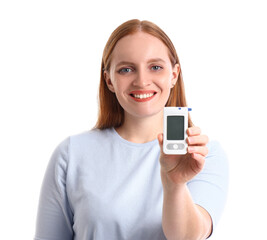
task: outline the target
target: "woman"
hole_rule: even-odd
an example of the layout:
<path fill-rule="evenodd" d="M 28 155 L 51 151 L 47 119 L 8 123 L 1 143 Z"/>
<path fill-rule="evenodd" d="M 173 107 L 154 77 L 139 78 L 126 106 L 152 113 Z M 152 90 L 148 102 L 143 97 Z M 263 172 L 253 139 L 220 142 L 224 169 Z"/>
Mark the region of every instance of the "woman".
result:
<path fill-rule="evenodd" d="M 193 125 L 189 116 L 188 140 L 188 153 L 184 155 L 165 155 L 162 150 L 163 110 L 164 106 L 186 106 L 186 102 L 180 64 L 174 47 L 167 35 L 156 25 L 147 21 L 131 20 L 119 26 L 110 36 L 103 53 L 99 94 L 99 116 L 96 126 L 93 130 L 67 138 L 57 148 L 52 156 L 45 176 L 40 199 L 35 239 L 132 239 L 205 239 L 210 236 L 221 214 L 226 199 L 228 171 L 225 154 L 217 142 L 208 142 L 208 137 L 201 134 L 201 129 Z"/>

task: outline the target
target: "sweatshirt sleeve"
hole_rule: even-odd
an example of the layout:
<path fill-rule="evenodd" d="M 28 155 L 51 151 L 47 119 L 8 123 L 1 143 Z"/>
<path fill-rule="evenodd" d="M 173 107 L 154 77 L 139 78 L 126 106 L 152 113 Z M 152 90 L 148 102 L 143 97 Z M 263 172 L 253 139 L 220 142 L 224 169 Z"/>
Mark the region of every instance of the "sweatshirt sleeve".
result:
<path fill-rule="evenodd" d="M 217 224 L 222 214 L 224 207 L 226 203 L 228 188 L 228 183 L 229 173 L 227 156 L 219 143 L 215 141 L 208 144 L 209 153 L 206 158 L 205 165 L 202 171 L 194 178 L 188 182 L 188 187 L 194 202 L 204 208 L 210 215 L 212 219 L 213 225 L 213 229 Z"/>
<path fill-rule="evenodd" d="M 55 150 L 51 158 L 49 163 L 44 177 L 40 195 L 36 226 L 35 240 L 68 240 L 73 239 L 73 232 L 72 228 L 73 222 L 73 215 L 71 209 L 69 205 L 66 187 L 67 172 L 68 162 L 69 138 L 61 143 Z"/>

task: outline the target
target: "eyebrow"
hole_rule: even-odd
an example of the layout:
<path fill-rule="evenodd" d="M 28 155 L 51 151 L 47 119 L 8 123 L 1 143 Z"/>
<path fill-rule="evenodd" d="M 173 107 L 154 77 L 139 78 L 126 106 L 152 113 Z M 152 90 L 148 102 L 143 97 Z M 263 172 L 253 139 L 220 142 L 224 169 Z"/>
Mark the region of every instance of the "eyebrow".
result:
<path fill-rule="evenodd" d="M 147 63 L 158 62 L 166 63 L 163 59 L 159 58 L 151 58 L 153 59 L 149 59 L 147 62 Z M 121 65 L 136 65 L 132 62 L 128 61 L 123 61 L 119 62 L 116 66 L 117 67 Z"/>

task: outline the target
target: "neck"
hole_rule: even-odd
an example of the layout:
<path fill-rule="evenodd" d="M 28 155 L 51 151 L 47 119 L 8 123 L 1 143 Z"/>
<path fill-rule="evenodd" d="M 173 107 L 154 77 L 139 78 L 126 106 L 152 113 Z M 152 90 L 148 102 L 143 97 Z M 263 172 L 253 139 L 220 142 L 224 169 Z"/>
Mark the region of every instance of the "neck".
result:
<path fill-rule="evenodd" d="M 151 117 L 139 118 L 135 118 L 125 113 L 125 119 L 123 125 L 117 128 L 116 129 L 116 130 L 121 137 L 128 141 L 136 143 L 143 143 L 155 140 L 156 139 L 158 134 L 163 132 L 163 111 L 162 111 L 156 115 L 150 116 Z"/>

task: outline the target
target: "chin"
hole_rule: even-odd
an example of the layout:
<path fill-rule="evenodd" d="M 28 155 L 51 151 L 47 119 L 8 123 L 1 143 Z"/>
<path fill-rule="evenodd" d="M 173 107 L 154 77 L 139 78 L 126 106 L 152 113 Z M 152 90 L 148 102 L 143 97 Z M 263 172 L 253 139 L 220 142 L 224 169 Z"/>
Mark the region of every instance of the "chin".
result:
<path fill-rule="evenodd" d="M 162 115 L 163 111 L 163 107 L 157 110 L 151 111 L 151 109 L 140 109 L 136 111 L 127 111 L 128 114 L 137 118 L 148 118 L 155 117 L 159 115 Z"/>

